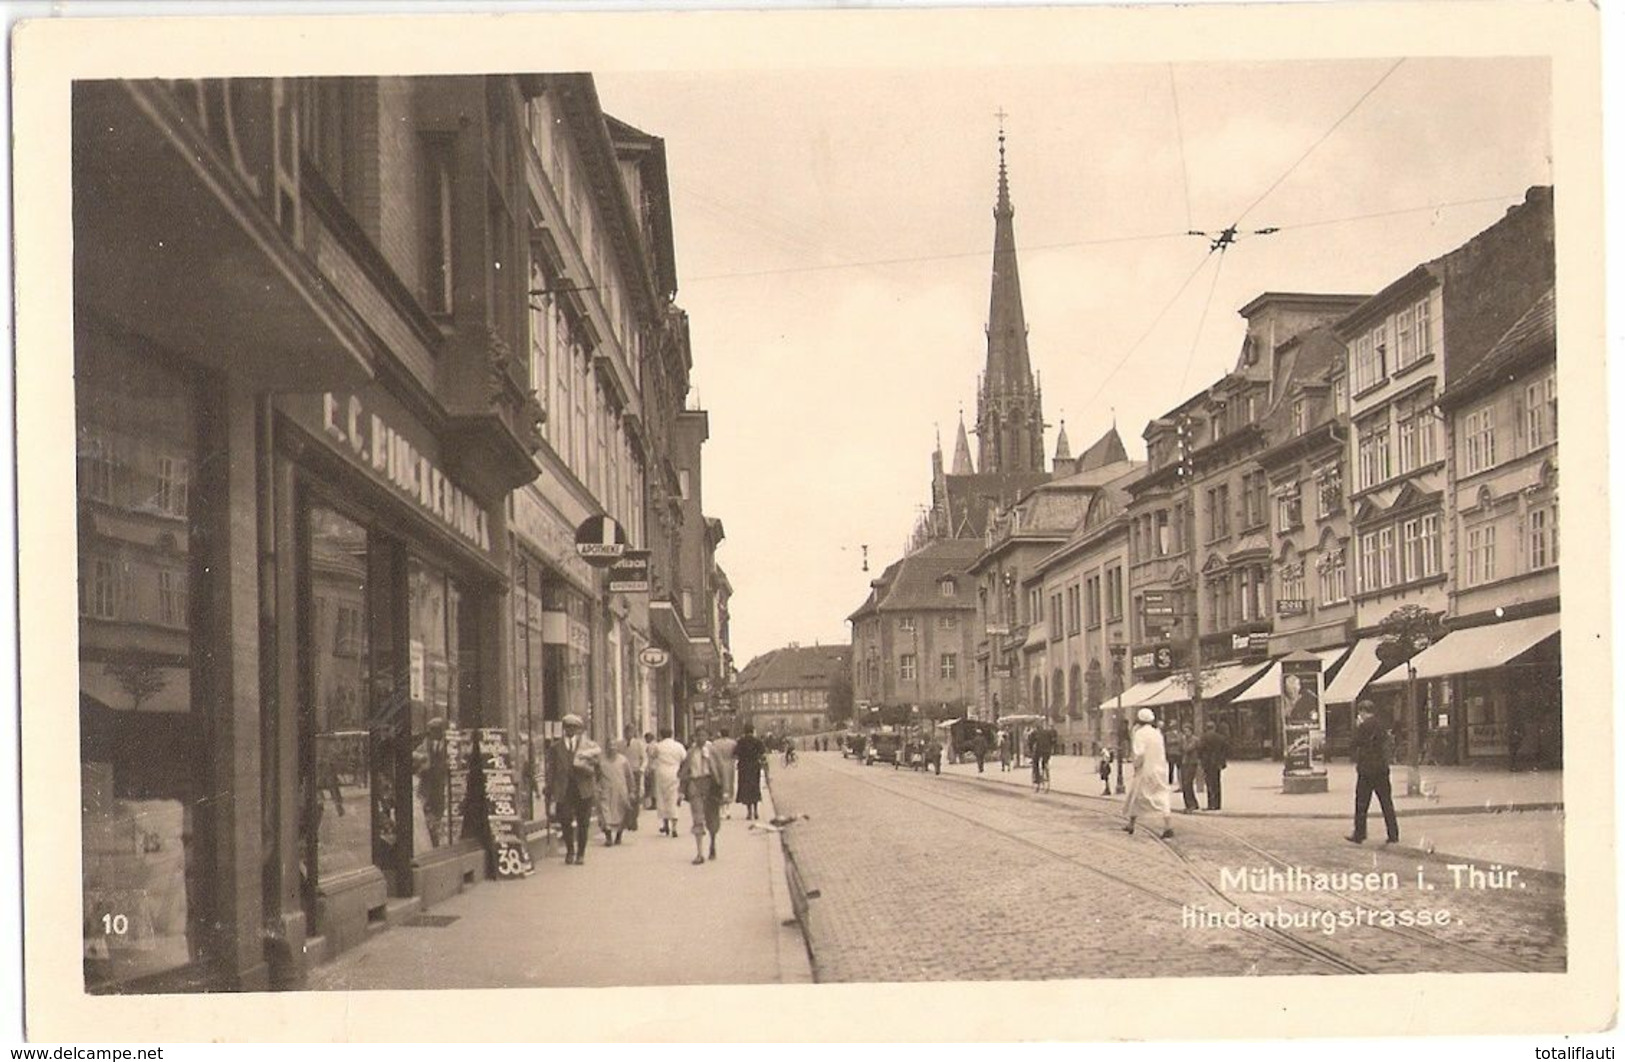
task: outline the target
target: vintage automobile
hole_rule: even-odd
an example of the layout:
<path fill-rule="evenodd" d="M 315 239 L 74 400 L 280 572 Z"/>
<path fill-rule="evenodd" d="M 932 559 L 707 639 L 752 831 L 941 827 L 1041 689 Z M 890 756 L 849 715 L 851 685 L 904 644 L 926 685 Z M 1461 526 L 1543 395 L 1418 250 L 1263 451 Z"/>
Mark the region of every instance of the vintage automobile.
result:
<path fill-rule="evenodd" d="M 864 763 L 871 765 L 877 761 L 889 763 L 895 767 L 898 763 L 903 740 L 899 733 L 881 732 L 870 736 Z"/>

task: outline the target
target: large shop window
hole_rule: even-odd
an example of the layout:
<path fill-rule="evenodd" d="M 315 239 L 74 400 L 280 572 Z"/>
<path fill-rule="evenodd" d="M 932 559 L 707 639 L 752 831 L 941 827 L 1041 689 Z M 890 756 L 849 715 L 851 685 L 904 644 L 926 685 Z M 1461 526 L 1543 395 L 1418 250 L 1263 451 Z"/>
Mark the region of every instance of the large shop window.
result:
<path fill-rule="evenodd" d="M 137 990 L 136 980 L 206 960 L 210 897 L 207 755 L 203 698 L 194 699 L 194 630 L 202 631 L 194 608 L 204 568 L 195 531 L 191 477 L 202 461 L 197 390 L 185 372 L 101 342 L 84 341 L 76 351 L 78 459 L 79 643 L 84 976 L 91 992 Z"/>
<path fill-rule="evenodd" d="M 470 600 L 456 581 L 337 510 L 313 504 L 308 510 L 308 575 L 304 643 L 309 675 L 304 832 L 306 902 L 319 880 L 377 865 L 398 892 L 405 888 L 410 859 L 461 839 L 470 729 L 478 718 L 477 646 Z"/>
<path fill-rule="evenodd" d="M 374 820 L 384 823 L 394 820 L 393 779 L 377 760 L 371 714 L 377 658 L 387 651 L 387 640 L 374 647 L 372 618 L 378 611 L 370 597 L 369 535 L 364 527 L 331 510 L 313 507 L 309 513 L 309 595 L 307 647 L 311 678 L 312 738 L 309 754 L 313 759 L 314 790 L 306 793 L 307 862 L 314 855 L 314 873 L 326 876 L 362 868 L 374 864 Z M 386 829 L 384 841 L 392 846 L 393 838 Z M 307 887 L 314 886 L 314 877 L 307 874 Z"/>
<path fill-rule="evenodd" d="M 470 602 L 454 579 L 413 557 L 408 559 L 409 619 L 408 630 L 409 689 L 412 749 L 414 852 L 423 853 L 477 832 L 463 830 L 470 728 L 478 722 L 478 663 Z"/>

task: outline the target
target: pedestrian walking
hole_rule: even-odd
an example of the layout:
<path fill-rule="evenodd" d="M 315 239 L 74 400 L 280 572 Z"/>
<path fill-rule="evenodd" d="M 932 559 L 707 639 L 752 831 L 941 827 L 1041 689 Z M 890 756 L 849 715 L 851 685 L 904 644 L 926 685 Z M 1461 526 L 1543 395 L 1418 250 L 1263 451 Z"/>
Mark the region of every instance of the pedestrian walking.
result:
<path fill-rule="evenodd" d="M 1176 729 L 1170 727 L 1165 736 L 1165 741 L 1168 760 L 1168 781 L 1170 785 L 1176 784 L 1176 775 L 1183 761 L 1185 749 L 1185 737 L 1186 731 L 1184 727 Z"/>
<path fill-rule="evenodd" d="M 731 806 L 734 802 L 737 780 L 737 771 L 735 757 L 737 742 L 730 735 L 729 729 L 721 728 L 718 736 L 711 744 L 724 769 L 724 787 L 722 795 L 723 816 L 731 818 Z"/>
<path fill-rule="evenodd" d="M 621 844 L 623 830 L 636 827 L 637 803 L 634 797 L 637 783 L 632 761 L 612 742 L 605 747 L 598 766 L 597 807 L 600 830 L 603 834 L 606 846 Z"/>
<path fill-rule="evenodd" d="M 1163 826 L 1161 834 L 1164 839 L 1173 837 L 1171 826 L 1171 791 L 1166 779 L 1166 751 L 1162 733 L 1156 725 L 1155 713 L 1150 708 L 1141 708 L 1137 715 L 1137 724 L 1131 738 L 1134 774 L 1123 809 L 1128 821 L 1123 830 L 1132 835 L 1135 831 L 1137 817 L 1143 815 L 1160 814 Z"/>
<path fill-rule="evenodd" d="M 601 748 L 583 733 L 584 725 L 580 717 L 572 713 L 565 715 L 562 721 L 564 736 L 547 749 L 544 799 L 554 810 L 553 818 L 560 826 L 564 836 L 567 865 L 581 865 L 584 861 L 590 820 L 595 809 L 598 767 L 602 754 Z"/>
<path fill-rule="evenodd" d="M 642 779 L 642 791 L 645 807 L 650 810 L 656 810 L 656 798 L 654 778 L 655 750 L 657 742 L 653 732 L 645 732 L 643 736 Z"/>
<path fill-rule="evenodd" d="M 678 836 L 677 821 L 678 817 L 679 787 L 678 773 L 687 753 L 685 746 L 674 738 L 671 728 L 661 728 L 660 741 L 655 744 L 652 755 L 653 773 L 653 787 L 657 814 L 661 820 L 661 834 L 672 837 Z"/>
<path fill-rule="evenodd" d="M 972 740 L 972 749 L 976 763 L 978 773 L 984 773 L 988 747 L 986 735 L 979 729 Z"/>
<path fill-rule="evenodd" d="M 1198 758 L 1202 767 L 1207 793 L 1207 809 L 1211 811 L 1222 810 L 1222 771 L 1226 768 L 1229 749 L 1228 737 L 1210 719 L 1206 724 L 1204 733 L 1198 743 Z"/>
<path fill-rule="evenodd" d="M 736 800 L 747 808 L 747 820 L 759 819 L 758 806 L 761 800 L 761 777 L 767 754 L 765 744 L 755 735 L 753 724 L 746 724 L 734 750 L 734 756 L 737 767 Z"/>
<path fill-rule="evenodd" d="M 1009 771 L 1011 767 L 1011 742 L 1009 733 L 1001 729 L 998 734 L 998 752 L 1002 771 Z"/>
<path fill-rule="evenodd" d="M 1113 754 L 1109 748 L 1102 747 L 1100 751 L 1097 773 L 1103 784 L 1103 795 L 1107 796 L 1111 795 L 1111 778 L 1113 762 Z"/>
<path fill-rule="evenodd" d="M 646 749 L 644 741 L 638 736 L 635 727 L 627 726 L 624 731 L 624 741 L 622 747 L 623 757 L 627 759 L 632 773 L 632 781 L 630 792 L 632 806 L 631 812 L 626 821 L 625 829 L 633 831 L 638 830 L 638 820 L 644 797 L 646 761 Z"/>
<path fill-rule="evenodd" d="M 934 733 L 928 740 L 926 753 L 928 762 L 932 765 L 936 774 L 940 776 L 943 756 L 943 747 L 939 738 Z"/>
<path fill-rule="evenodd" d="M 703 728 L 696 728 L 691 738 L 691 745 L 678 772 L 684 796 L 690 806 L 692 823 L 691 830 L 696 844 L 696 854 L 691 863 L 698 865 L 717 858 L 716 840 L 720 830 L 721 804 L 724 783 L 723 766 Z M 705 839 L 708 834 L 710 842 L 708 856 L 705 851 Z"/>
<path fill-rule="evenodd" d="M 1045 724 L 1033 730 L 1029 740 L 1033 780 L 1035 791 L 1040 791 L 1046 787 L 1048 780 L 1049 762 L 1054 748 L 1055 732 L 1049 729 Z"/>
<path fill-rule="evenodd" d="M 1386 827 L 1386 844 L 1398 843 L 1399 829 L 1392 797 L 1389 765 L 1392 758 L 1392 747 L 1390 735 L 1377 719 L 1373 702 L 1364 699 L 1357 706 L 1357 723 L 1353 744 L 1357 773 L 1353 833 L 1347 837 L 1351 843 L 1362 844 L 1366 837 L 1367 817 L 1372 796 L 1377 796 Z"/>
<path fill-rule="evenodd" d="M 1179 765 L 1179 774 L 1185 814 L 1199 811 L 1200 807 L 1195 791 L 1195 784 L 1201 764 L 1197 739 L 1189 724 L 1180 726 L 1179 733 L 1180 743 L 1183 751 Z"/>

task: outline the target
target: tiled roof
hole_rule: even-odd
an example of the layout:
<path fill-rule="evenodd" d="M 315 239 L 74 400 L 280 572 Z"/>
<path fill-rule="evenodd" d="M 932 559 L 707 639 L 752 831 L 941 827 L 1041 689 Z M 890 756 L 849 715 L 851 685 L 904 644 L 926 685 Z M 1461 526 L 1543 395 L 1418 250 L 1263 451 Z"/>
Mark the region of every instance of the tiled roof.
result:
<path fill-rule="evenodd" d="M 1499 381 L 1502 376 L 1527 357 L 1539 354 L 1546 348 L 1551 348 L 1555 357 L 1555 290 L 1548 290 L 1525 312 L 1495 344 L 1486 356 L 1450 386 L 1441 399 L 1447 406 L 1451 399 L 1479 392 Z"/>
<path fill-rule="evenodd" d="M 1085 472 L 1127 460 L 1127 452 L 1115 425 L 1091 445 L 1077 458 L 1076 467 L 1080 472 Z"/>
<path fill-rule="evenodd" d="M 1026 473 L 980 473 L 964 476 L 945 476 L 950 534 L 956 538 L 971 538 L 979 540 L 986 532 L 989 504 L 1001 508 L 1009 506 L 1026 493 L 1050 480 L 1050 474 L 1043 472 Z"/>
<path fill-rule="evenodd" d="M 969 568 L 982 551 L 982 541 L 970 539 L 954 539 L 934 542 L 904 558 L 888 569 L 876 589 L 878 599 L 875 607 L 882 611 L 961 610 L 974 608 L 974 590 Z M 947 598 L 940 593 L 939 585 L 945 576 L 955 577 L 958 594 Z"/>
<path fill-rule="evenodd" d="M 740 674 L 737 688 L 742 692 L 770 689 L 826 689 L 838 678 L 847 674 L 851 650 L 845 646 L 814 646 L 810 647 L 788 647 L 772 650 L 752 660 Z"/>

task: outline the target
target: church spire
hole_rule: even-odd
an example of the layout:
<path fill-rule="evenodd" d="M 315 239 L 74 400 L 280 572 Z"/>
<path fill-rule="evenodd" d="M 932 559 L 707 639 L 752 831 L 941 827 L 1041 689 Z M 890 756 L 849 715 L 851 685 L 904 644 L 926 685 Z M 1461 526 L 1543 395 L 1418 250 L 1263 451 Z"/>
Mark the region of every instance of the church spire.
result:
<path fill-rule="evenodd" d="M 976 429 L 979 439 L 979 469 L 984 473 L 1044 471 L 1042 406 L 1033 379 L 1027 345 L 1027 329 L 1021 295 L 1006 156 L 1003 109 L 996 114 L 999 120 L 998 148 L 999 156 L 997 198 L 994 211 L 995 235 L 987 336 L 987 362 L 978 402 Z"/>
<path fill-rule="evenodd" d="M 963 414 L 961 409 L 952 468 L 952 474 L 957 476 L 975 474 L 975 469 L 971 457 Z"/>

